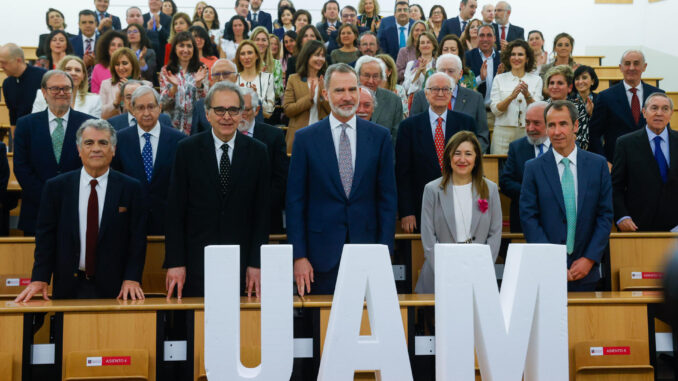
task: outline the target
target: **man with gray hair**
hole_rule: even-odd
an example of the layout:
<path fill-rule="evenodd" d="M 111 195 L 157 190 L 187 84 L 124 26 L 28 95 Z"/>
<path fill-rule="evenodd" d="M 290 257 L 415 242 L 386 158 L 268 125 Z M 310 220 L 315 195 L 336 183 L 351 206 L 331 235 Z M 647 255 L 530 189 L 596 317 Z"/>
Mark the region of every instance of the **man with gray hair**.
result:
<path fill-rule="evenodd" d="M 261 142 L 267 146 L 268 151 L 271 174 L 270 207 L 271 211 L 270 228 L 270 234 L 280 234 L 284 233 L 283 219 L 283 212 L 285 201 L 285 193 L 287 181 L 289 163 L 289 159 L 287 155 L 285 137 L 282 130 L 265 123 L 257 121 L 255 117 L 261 110 L 261 103 L 257 93 L 253 88 L 240 88 L 244 98 L 244 108 L 242 116 L 242 121 L 238 128 L 240 132 Z"/>
<path fill-rule="evenodd" d="M 397 129 L 399 124 L 402 120 L 403 112 L 402 102 L 398 95 L 390 91 L 380 87 L 381 82 L 386 79 L 386 66 L 380 59 L 368 56 L 362 56 L 356 61 L 355 70 L 358 74 L 360 84 L 370 89 L 376 94 L 375 98 L 380 107 L 373 113 L 371 121 L 386 128 L 390 131 L 394 143 L 397 135 Z"/>
<path fill-rule="evenodd" d="M 368 121 L 355 117 L 360 95 L 356 72 L 347 64 L 334 64 L 329 67 L 325 73 L 323 96 L 329 103 L 332 111 L 328 117 L 296 132 L 287 186 L 287 222 L 288 240 L 293 245 L 294 257 L 294 273 L 298 293 L 333 294 L 344 244 L 351 243 L 379 244 L 388 245 L 392 251 L 394 240 L 397 201 L 395 178 L 393 168 L 393 150 L 388 131 Z"/>
<path fill-rule="evenodd" d="M 137 120 L 131 112 L 129 105 L 131 104 L 132 95 L 134 91 L 144 84 L 143 81 L 130 79 L 123 83 L 121 90 L 123 97 L 123 111 L 121 114 L 108 119 L 108 122 L 118 131 L 126 128 L 132 126 L 132 127 L 137 126 Z M 161 113 L 158 120 L 163 124 L 171 125 L 171 120 L 168 114 Z"/>
<path fill-rule="evenodd" d="M 364 86 L 359 86 L 360 91 L 359 104 L 356 114 L 359 118 L 366 120 L 370 120 L 375 109 L 377 105 L 374 92 L 368 88 Z"/>
<path fill-rule="evenodd" d="M 260 246 L 268 242 L 270 207 L 270 170 L 266 146 L 262 143 L 237 132 L 245 105 L 239 86 L 226 81 L 214 83 L 206 96 L 204 109 L 211 126 L 210 130 L 196 134 L 180 142 L 177 149 L 168 192 L 166 223 L 166 253 L 163 267 L 168 269 L 166 281 L 168 292 L 167 297 L 171 298 L 176 288 L 177 296 L 204 296 L 204 248 L 208 245 L 240 245 L 240 290 L 250 296 L 254 293 L 260 297 Z"/>
<path fill-rule="evenodd" d="M 495 23 L 493 25 L 495 31 L 496 45 L 497 49 L 501 51 L 507 47 L 509 42 L 520 39 L 521 40 L 525 40 L 524 35 L 524 30 L 523 28 L 509 23 L 509 19 L 511 14 L 511 7 L 509 3 L 505 1 L 499 1 L 496 5 L 494 9 Z"/>
<path fill-rule="evenodd" d="M 33 104 L 35 100 L 37 91 L 40 87 L 41 80 L 46 71 L 40 67 L 29 65 L 25 62 L 23 50 L 13 42 L 0 47 L 0 67 L 8 77 L 4 79 L 2 86 L 5 102 L 9 111 L 10 124 L 16 126 L 18 118 L 31 113 Z"/>
<path fill-rule="evenodd" d="M 444 73 L 437 72 L 431 75 L 425 83 L 426 96 L 430 105 L 427 111 L 407 118 L 400 125 L 395 149 L 396 159 L 396 171 L 398 187 L 398 205 L 402 228 L 407 233 L 412 233 L 418 231 L 421 213 L 422 198 L 426 184 L 440 177 L 442 173 L 445 144 L 454 134 L 462 130 L 476 132 L 476 126 L 474 120 L 468 115 L 454 111 L 448 109 L 452 93 L 455 86 L 452 78 Z"/>
<path fill-rule="evenodd" d="M 490 24 L 494 23 L 494 16 L 495 8 L 493 4 L 487 3 L 489 4 L 486 4 L 482 7 L 481 12 L 482 20 L 484 24 Z"/>
<path fill-rule="evenodd" d="M 647 66 L 644 54 L 640 50 L 630 49 L 622 54 L 619 67 L 623 77 L 622 81 L 599 93 L 590 122 L 590 151 L 605 155 L 609 166 L 612 166 L 617 139 L 623 135 L 642 129 L 646 122 L 641 110 L 644 106 L 646 100 L 649 95 L 656 92 L 665 92 L 663 90 L 643 82 L 641 78 Z"/>
<path fill-rule="evenodd" d="M 541 156 L 550 149 L 550 142 L 546 132 L 546 126 L 544 116 L 544 111 L 548 103 L 544 101 L 535 101 L 527 107 L 525 118 L 526 126 L 526 136 L 509 143 L 508 156 L 499 178 L 500 191 L 511 199 L 510 214 L 510 231 L 514 233 L 521 233 L 522 229 L 520 221 L 519 206 L 520 191 L 522 184 L 524 168 L 527 161 Z"/>
<path fill-rule="evenodd" d="M 31 282 L 23 292 L 16 298 L 14 302 L 27 302 L 36 294 L 47 300 L 47 289 L 53 276 L 52 296 L 56 299 L 81 299 L 116 298 L 139 300 L 144 299 L 141 283 L 146 253 L 146 215 L 143 203 L 141 186 L 137 180 L 111 169 L 110 165 L 116 150 L 116 132 L 110 124 L 103 120 L 86 120 L 79 128 L 76 135 L 78 153 L 82 162 L 82 168 L 65 173 L 47 181 L 42 197 L 41 208 L 37 226 L 35 254 Z"/>
<path fill-rule="evenodd" d="M 78 127 L 85 121 L 93 117 L 70 108 L 74 89 L 71 77 L 63 71 L 53 70 L 46 73 L 41 80 L 42 91 L 48 109 L 19 118 L 15 131 L 14 152 L 14 172 L 22 190 L 22 202 L 19 221 L 19 229 L 23 230 L 25 235 L 35 235 L 35 225 L 40 205 L 40 196 L 44 185 L 47 180 L 60 174 L 79 168 L 82 164 L 77 154 L 75 135 Z"/>
<path fill-rule="evenodd" d="M 455 54 L 442 54 L 436 61 L 436 68 L 437 72 L 445 73 L 453 79 L 454 87 L 448 108 L 454 111 L 466 114 L 472 117 L 476 124 L 476 134 L 483 152 L 487 152 L 489 145 L 489 131 L 487 121 L 487 115 L 484 105 L 484 100 L 481 94 L 475 91 L 457 85 L 463 74 L 461 59 Z M 425 90 L 423 89 L 414 94 L 410 111 L 410 115 L 413 116 L 428 110 L 429 106 Z"/>
<path fill-rule="evenodd" d="M 231 60 L 223 59 L 224 58 L 216 60 L 211 69 L 210 83 L 210 87 L 216 83 L 222 81 L 227 81 L 231 83 L 236 83 L 238 72 L 236 65 Z M 203 131 L 207 131 L 211 129 L 205 110 L 205 99 L 199 99 L 194 103 L 193 107 L 191 135 L 193 135 Z M 262 122 L 264 117 L 260 117 Z"/>
<path fill-rule="evenodd" d="M 144 200 L 144 204 L 148 210 L 148 220 L 147 231 L 149 235 L 165 235 L 165 212 L 167 205 L 167 195 L 170 176 L 178 143 L 186 136 L 177 130 L 169 123 L 163 123 L 159 118 L 161 110 L 158 93 L 151 87 L 144 85 L 136 88 L 131 97 L 128 106 L 137 124 L 118 132 L 118 145 L 113 163 L 114 168 L 136 179 L 142 184 Z"/>

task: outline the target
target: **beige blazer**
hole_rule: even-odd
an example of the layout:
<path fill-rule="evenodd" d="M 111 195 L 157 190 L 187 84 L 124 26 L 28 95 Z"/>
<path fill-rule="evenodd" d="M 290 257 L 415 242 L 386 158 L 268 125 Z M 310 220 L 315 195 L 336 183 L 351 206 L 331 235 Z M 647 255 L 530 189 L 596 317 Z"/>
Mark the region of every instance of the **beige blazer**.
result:
<path fill-rule="evenodd" d="M 308 126 L 310 111 L 312 104 L 312 95 L 309 90 L 308 83 L 301 80 L 300 76 L 296 73 L 291 75 L 288 80 L 283 99 L 283 109 L 285 114 L 289 119 L 288 128 L 286 136 L 287 148 L 287 153 L 291 154 L 295 131 Z M 330 112 L 329 103 L 324 99 L 319 101 L 318 106 L 318 120 L 325 118 Z M 322 81 L 319 84 L 319 100 L 323 91 L 324 87 Z"/>
<path fill-rule="evenodd" d="M 421 223 L 421 238 L 424 250 L 425 261 L 420 273 L 415 290 L 416 293 L 434 293 L 434 247 L 436 243 L 458 243 L 456 236 L 456 225 L 454 207 L 454 194 L 451 183 L 447 185 L 447 193 L 440 189 L 442 177 L 428 183 L 425 187 L 423 197 Z M 478 203 L 479 196 L 475 188 L 473 192 L 474 204 L 472 208 L 471 225 L 471 234 L 473 243 L 489 244 L 494 262 L 497 258 L 501 240 L 502 222 L 502 214 L 500 200 L 497 185 L 490 180 L 484 179 L 489 189 L 488 208 L 484 213 L 479 210 Z"/>

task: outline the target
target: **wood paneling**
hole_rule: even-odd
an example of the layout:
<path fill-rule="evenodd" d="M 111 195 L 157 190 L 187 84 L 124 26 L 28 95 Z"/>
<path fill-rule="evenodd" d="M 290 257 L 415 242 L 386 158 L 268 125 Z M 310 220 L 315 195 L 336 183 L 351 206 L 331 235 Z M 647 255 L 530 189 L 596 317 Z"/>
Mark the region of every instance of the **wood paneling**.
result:
<path fill-rule="evenodd" d="M 634 238 L 632 234 L 625 234 L 629 238 L 613 237 L 610 240 L 610 262 L 612 278 L 612 291 L 620 290 L 619 274 L 620 268 L 663 268 L 670 252 L 669 249 L 675 245 L 676 241 L 675 237 L 668 236 L 664 238 L 658 238 L 640 237 Z"/>
<path fill-rule="evenodd" d="M 581 65 L 585 65 L 594 67 L 599 66 L 601 65 L 602 59 L 606 56 L 573 56 L 574 61 L 579 64 Z"/>
<path fill-rule="evenodd" d="M 19 313 L 12 313 L 8 314 L 0 314 L 0 347 L 3 353 L 10 356 L 12 375 L 11 380 L 21 380 L 22 374 L 22 353 L 20 349 L 23 347 L 23 314 Z M 7 379 L 3 377 L 3 361 L 7 361 L 7 358 L 0 358 L 0 379 Z M 5 372 L 7 371 L 5 362 Z"/>

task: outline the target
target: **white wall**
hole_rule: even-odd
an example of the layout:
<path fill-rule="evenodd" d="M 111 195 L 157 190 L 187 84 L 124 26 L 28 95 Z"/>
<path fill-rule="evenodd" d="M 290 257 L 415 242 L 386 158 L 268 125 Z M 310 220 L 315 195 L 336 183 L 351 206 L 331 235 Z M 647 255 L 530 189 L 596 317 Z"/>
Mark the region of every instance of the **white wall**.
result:
<path fill-rule="evenodd" d="M 605 55 L 604 65 L 617 65 L 620 53 L 631 47 L 644 49 L 648 56 L 647 76 L 664 78 L 660 86 L 670 91 L 678 91 L 678 77 L 675 73 L 675 67 L 678 62 L 678 45 L 675 41 L 676 28 L 673 24 L 678 13 L 678 0 L 667 0 L 651 3 L 647 0 L 635 0 L 633 4 L 595 4 L 594 0 L 511 0 L 513 12 L 510 20 L 528 30 L 540 29 L 546 37 L 549 52 L 553 37 L 564 30 L 575 37 L 574 55 Z M 84 7 L 93 8 L 93 1 L 70 1 L 58 4 L 51 0 L 36 0 L 15 3 L 3 0 L 4 15 L 10 15 L 0 25 L 0 43 L 15 42 L 21 45 L 36 46 L 39 33 L 45 33 L 44 14 L 50 6 L 59 8 L 65 14 L 69 32 L 77 33 L 77 12 Z M 426 12 L 436 3 L 445 5 L 449 18 L 458 14 L 458 4 L 457 0 L 410 0 L 422 5 Z M 314 23 L 319 20 L 323 0 L 293 0 L 297 9 L 308 9 L 312 14 Z M 122 18 L 123 26 L 125 9 L 133 5 L 140 5 L 143 11 L 147 10 L 147 1 L 112 1 L 110 11 Z M 218 2 L 210 1 L 217 8 L 222 23 L 233 15 L 234 0 L 223 0 Z M 192 14 L 196 0 L 175 0 L 180 10 Z M 263 9 L 275 14 L 277 0 L 264 0 Z M 391 14 L 394 1 L 390 0 L 382 5 L 382 15 Z M 350 4 L 357 6 L 358 0 L 339 0 L 340 4 Z M 479 8 L 487 2 L 479 0 Z"/>

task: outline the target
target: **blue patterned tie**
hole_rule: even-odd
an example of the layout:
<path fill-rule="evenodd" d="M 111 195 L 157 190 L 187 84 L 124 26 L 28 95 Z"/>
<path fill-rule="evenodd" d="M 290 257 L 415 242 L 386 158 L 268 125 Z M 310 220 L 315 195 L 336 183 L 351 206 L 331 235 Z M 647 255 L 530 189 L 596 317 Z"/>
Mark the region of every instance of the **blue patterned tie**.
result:
<path fill-rule="evenodd" d="M 145 139 L 145 143 L 142 150 L 142 156 L 147 182 L 150 183 L 152 178 L 153 166 L 153 159 L 152 146 L 150 141 L 151 135 L 150 133 L 145 133 L 142 135 Z"/>
<path fill-rule="evenodd" d="M 660 136 L 656 136 L 653 140 L 654 140 L 655 146 L 654 155 L 656 160 L 658 164 L 659 171 L 662 178 L 663 183 L 666 183 L 668 179 L 668 165 L 665 157 L 661 148 L 660 143 L 662 142 L 662 138 Z"/>
<path fill-rule="evenodd" d="M 401 26 L 402 27 L 399 27 L 400 32 L 399 37 L 399 47 L 401 48 L 406 47 L 407 42 L 407 38 L 405 34 L 405 27 Z"/>
<path fill-rule="evenodd" d="M 349 140 L 346 132 L 347 124 L 341 124 L 340 126 L 342 130 L 340 136 L 338 157 L 339 165 L 339 169 L 341 180 L 346 196 L 349 197 L 351 189 L 353 177 L 352 154 Z"/>
<path fill-rule="evenodd" d="M 544 145 L 543 143 L 538 146 L 539 150 L 539 153 L 537 157 L 539 157 L 543 155 L 544 151 Z"/>
<path fill-rule="evenodd" d="M 562 158 L 560 162 L 564 164 L 564 169 L 561 181 L 561 185 L 563 193 L 567 223 L 567 251 L 568 255 L 572 254 L 574 248 L 576 225 L 576 201 L 573 175 L 570 168 L 570 160 L 567 158 Z"/>

